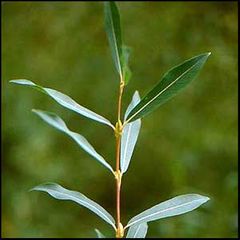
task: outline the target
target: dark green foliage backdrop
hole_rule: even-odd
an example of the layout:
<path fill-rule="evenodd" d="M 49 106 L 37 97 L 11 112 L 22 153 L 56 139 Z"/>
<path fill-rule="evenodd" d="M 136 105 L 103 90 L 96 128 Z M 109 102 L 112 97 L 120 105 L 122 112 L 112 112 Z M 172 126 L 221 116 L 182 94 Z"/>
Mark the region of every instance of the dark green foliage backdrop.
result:
<path fill-rule="evenodd" d="M 114 137 L 110 128 L 89 120 L 63 108 L 46 96 L 34 90 L 9 84 L 7 80 L 19 78 L 29 79 L 44 86 L 56 89 L 70 96 L 81 104 L 109 118 L 113 123 L 116 119 L 116 108 L 118 89 L 118 79 L 112 61 L 103 25 L 103 7 L 101 2 L 27 2 L 4 2 L 2 6 L 2 108 L 3 112 L 2 123 L 3 156 L 2 169 L 2 237 L 95 237 L 94 228 L 98 228 L 109 236 L 113 234 L 111 228 L 87 210 L 71 202 L 58 201 L 43 193 L 33 192 L 29 193 L 28 189 L 40 183 L 49 181 L 56 182 L 68 188 L 82 192 L 115 214 L 115 184 L 111 174 L 82 150 L 68 137 L 49 126 L 31 113 L 32 107 L 55 112 L 65 120 L 71 129 L 84 135 L 109 162 L 114 166 Z M 141 132 L 129 170 L 123 179 L 122 202 L 122 221 L 124 225 L 129 218 L 155 204 L 179 194 L 190 193 L 199 193 L 210 197 L 211 201 L 196 211 L 188 214 L 155 222 L 149 224 L 149 237 L 237 237 L 237 79 L 238 75 L 237 62 L 237 2 L 121 2 L 119 6 L 121 14 L 124 42 L 133 48 L 130 64 L 133 72 L 133 77 L 126 89 L 123 102 L 125 110 L 136 88 L 142 97 L 160 78 L 168 69 L 188 58 L 210 50 L 212 54 L 197 79 L 182 93 L 150 115 L 143 119 Z"/>

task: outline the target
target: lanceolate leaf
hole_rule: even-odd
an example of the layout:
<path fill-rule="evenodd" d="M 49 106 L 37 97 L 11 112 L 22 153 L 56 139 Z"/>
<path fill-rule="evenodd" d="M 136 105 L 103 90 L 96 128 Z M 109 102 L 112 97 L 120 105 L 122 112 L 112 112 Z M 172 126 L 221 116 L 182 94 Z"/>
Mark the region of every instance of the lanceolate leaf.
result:
<path fill-rule="evenodd" d="M 145 237 L 147 233 L 148 227 L 147 223 L 143 223 L 139 224 L 133 225 L 129 228 L 126 238 L 145 238 Z"/>
<path fill-rule="evenodd" d="M 170 99 L 189 84 L 197 75 L 200 70 L 203 66 L 210 54 L 211 53 L 205 53 L 200 55 L 199 55 L 190 59 L 175 67 L 171 69 L 163 76 L 161 81 L 151 90 L 129 114 L 127 120 L 129 122 L 145 116 Z"/>
<path fill-rule="evenodd" d="M 136 224 L 138 225 L 139 224 L 156 220 L 163 218 L 179 215 L 193 210 L 209 200 L 209 198 L 207 197 L 196 194 L 188 194 L 184 195 L 178 196 L 166 201 L 159 204 L 139 214 L 131 219 L 128 223 L 126 227 L 129 227 Z"/>
<path fill-rule="evenodd" d="M 97 233 L 98 238 L 107 238 L 97 229 L 95 229 L 96 235 Z"/>
<path fill-rule="evenodd" d="M 105 209 L 95 202 L 88 198 L 84 195 L 76 191 L 72 191 L 68 190 L 57 184 L 53 183 L 47 183 L 35 187 L 31 190 L 41 191 L 46 192 L 53 197 L 60 200 L 70 200 L 75 202 L 87 208 L 96 214 L 108 223 L 115 229 L 115 222 L 113 218 Z"/>
<path fill-rule="evenodd" d="M 61 131 L 65 133 L 78 143 L 77 144 L 81 147 L 92 156 L 96 159 L 103 165 L 113 173 L 115 173 L 114 172 L 111 166 L 106 162 L 102 156 L 98 154 L 88 141 L 81 135 L 70 130 L 68 128 L 65 123 L 60 117 L 53 113 L 39 110 L 31 110 L 35 113 L 42 119 L 49 124 Z"/>
<path fill-rule="evenodd" d="M 121 64 L 122 66 L 123 78 L 125 85 L 127 85 L 132 75 L 132 73 L 129 67 L 129 63 L 128 65 L 130 52 L 131 51 L 129 47 L 125 46 L 123 46 L 122 49 Z"/>
<path fill-rule="evenodd" d="M 121 62 L 122 48 L 121 30 L 120 23 L 120 17 L 118 9 L 116 4 L 112 1 L 107 1 L 103 3 L 105 4 L 104 5 L 105 25 L 106 31 L 112 54 L 113 59 L 117 70 L 121 77 L 123 75 L 122 72 Z"/>
<path fill-rule="evenodd" d="M 110 121 L 103 117 L 80 105 L 68 96 L 60 92 L 53 89 L 47 88 L 45 88 L 39 85 L 37 85 L 33 82 L 28 80 L 23 79 L 20 79 L 16 80 L 12 80 L 9 82 L 13 83 L 23 85 L 34 88 L 46 94 L 52 98 L 61 105 L 86 117 L 105 124 L 108 125 L 114 129 L 114 127 L 110 122 Z"/>
<path fill-rule="evenodd" d="M 127 171 L 133 152 L 139 133 L 141 124 L 141 120 L 140 119 L 136 120 L 136 121 L 129 123 L 124 126 L 122 135 L 121 140 L 121 159 L 120 163 L 121 165 L 121 170 L 123 173 Z M 140 102 L 140 97 L 137 91 L 136 91 L 133 96 L 132 100 L 126 111 L 125 115 L 125 119 L 130 111 Z"/>

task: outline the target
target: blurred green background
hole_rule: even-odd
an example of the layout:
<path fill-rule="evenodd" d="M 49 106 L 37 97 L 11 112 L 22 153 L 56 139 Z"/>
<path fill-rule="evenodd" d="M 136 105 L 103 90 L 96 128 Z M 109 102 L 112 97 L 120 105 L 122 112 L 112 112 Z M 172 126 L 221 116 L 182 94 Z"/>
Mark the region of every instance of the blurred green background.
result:
<path fill-rule="evenodd" d="M 48 97 L 34 90 L 9 84 L 10 79 L 26 78 L 44 86 L 56 89 L 70 96 L 81 104 L 115 122 L 118 87 L 118 78 L 112 60 L 103 24 L 103 7 L 101 2 L 2 2 L 2 130 L 3 150 L 2 173 L 2 237 L 95 237 L 94 228 L 98 228 L 109 237 L 114 235 L 110 226 L 86 209 L 68 201 L 58 201 L 43 193 L 27 192 L 29 188 L 44 182 L 56 182 L 67 188 L 80 191 L 103 206 L 115 216 L 115 183 L 110 173 L 80 148 L 69 138 L 46 124 L 31 112 L 32 107 L 54 112 L 63 118 L 71 129 L 84 135 L 96 149 L 101 154 L 114 166 L 114 156 L 115 145 L 113 133 L 107 126 L 89 120 L 62 107 Z M 197 79 L 183 92 L 151 114 L 143 119 L 141 131 L 129 170 L 123 179 L 122 198 L 122 221 L 125 225 L 129 218 L 158 203 L 180 194 L 197 193 L 209 196 L 211 200 L 199 209 L 188 214 L 149 223 L 148 237 L 237 237 L 237 153 L 237 79 L 238 75 L 237 62 L 237 2 L 120 2 L 119 6 L 121 15 L 124 42 L 133 48 L 130 62 L 133 76 L 124 94 L 123 107 L 127 106 L 135 89 L 139 90 L 141 97 L 159 81 L 161 76 L 170 68 L 193 56 L 211 50 L 212 54 Z"/>

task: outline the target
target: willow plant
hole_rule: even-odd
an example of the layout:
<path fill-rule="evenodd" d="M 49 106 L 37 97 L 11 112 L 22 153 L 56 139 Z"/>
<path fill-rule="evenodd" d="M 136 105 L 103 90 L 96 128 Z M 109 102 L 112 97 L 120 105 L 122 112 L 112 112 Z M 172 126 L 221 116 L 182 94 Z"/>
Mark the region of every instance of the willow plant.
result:
<path fill-rule="evenodd" d="M 119 92 L 117 108 L 117 119 L 115 125 L 104 117 L 80 105 L 68 96 L 56 90 L 38 85 L 31 81 L 25 79 L 11 80 L 10 82 L 30 87 L 38 90 L 44 93 L 53 99 L 62 106 L 90 119 L 109 126 L 112 130 L 115 136 L 116 144 L 116 164 L 115 169 L 101 156 L 83 136 L 69 129 L 65 123 L 60 117 L 53 113 L 35 109 L 31 110 L 47 123 L 71 137 L 74 141 L 107 169 L 111 172 L 116 182 L 116 218 L 114 219 L 108 211 L 98 204 L 77 191 L 68 190 L 58 184 L 52 183 L 48 183 L 42 184 L 31 189 L 46 192 L 56 199 L 73 201 L 87 208 L 96 214 L 106 222 L 111 225 L 115 232 L 116 239 L 124 237 L 128 228 L 126 238 L 143 238 L 147 235 L 148 222 L 182 214 L 193 210 L 210 199 L 208 197 L 197 194 L 188 194 L 177 196 L 152 207 L 131 218 L 125 226 L 122 225 L 120 210 L 121 184 L 123 175 L 127 172 L 133 151 L 139 134 L 141 123 L 141 119 L 169 100 L 188 85 L 197 75 L 211 53 L 204 53 L 189 59 L 178 65 L 170 69 L 152 89 L 141 100 L 137 90 L 133 95 L 131 102 L 125 112 L 123 120 L 121 117 L 122 113 L 122 96 L 125 88 L 131 77 L 131 73 L 128 62 L 130 51 L 129 47 L 123 45 L 121 36 L 120 19 L 118 8 L 114 2 L 104 2 L 105 27 L 115 67 L 119 76 Z M 99 238 L 106 238 L 97 228 L 95 230 Z"/>

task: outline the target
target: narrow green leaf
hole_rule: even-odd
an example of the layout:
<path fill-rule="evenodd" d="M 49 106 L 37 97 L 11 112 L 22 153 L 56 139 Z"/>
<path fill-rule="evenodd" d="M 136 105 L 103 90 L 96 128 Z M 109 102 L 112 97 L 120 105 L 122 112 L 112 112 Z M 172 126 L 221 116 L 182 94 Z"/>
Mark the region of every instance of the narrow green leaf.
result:
<path fill-rule="evenodd" d="M 196 77 L 200 70 L 203 66 L 210 54 L 211 53 L 205 53 L 200 55 L 199 55 L 190 59 L 175 67 L 171 69 L 163 76 L 161 81 L 151 90 L 129 114 L 127 120 L 127 122 L 133 121 L 139 118 L 141 118 L 148 114 L 164 103 L 170 99 L 183 89 Z"/>
<path fill-rule="evenodd" d="M 88 198 L 84 195 L 76 191 L 72 191 L 68 190 L 57 184 L 53 183 L 46 183 L 35 187 L 30 190 L 33 191 L 41 191 L 46 192 L 53 197 L 60 200 L 70 200 L 75 202 L 89 209 L 108 223 L 115 229 L 116 229 L 115 224 L 115 222 L 113 218 L 105 209 L 95 202 Z"/>
<path fill-rule="evenodd" d="M 139 224 L 133 225 L 129 228 L 126 238 L 145 238 L 147 233 L 148 227 L 147 223 L 143 223 Z"/>
<path fill-rule="evenodd" d="M 104 9 L 105 23 L 105 27 L 107 34 L 108 39 L 112 54 L 113 59 L 117 70 L 121 78 L 123 76 L 122 71 L 121 63 L 122 47 L 121 31 L 120 22 L 120 17 L 118 9 L 116 4 L 112 1 L 108 1 L 104 2 Z"/>
<path fill-rule="evenodd" d="M 123 79 L 126 86 L 127 85 L 132 75 L 132 73 L 129 67 L 129 57 L 131 50 L 129 47 L 125 46 L 123 46 L 122 49 L 121 63 L 123 75 Z"/>
<path fill-rule="evenodd" d="M 133 152 L 140 130 L 141 125 L 141 121 L 142 120 L 138 119 L 133 122 L 129 123 L 128 123 L 124 126 L 122 135 L 121 140 L 121 153 L 120 157 L 121 161 L 120 160 L 121 169 L 122 173 L 126 172 L 128 168 Z M 127 109 L 125 115 L 125 119 L 130 111 L 140 102 L 140 97 L 138 91 L 136 91 L 133 96 L 132 100 Z"/>
<path fill-rule="evenodd" d="M 105 124 L 113 128 L 114 130 L 114 126 L 110 123 L 110 121 L 105 118 L 86 108 L 80 105 L 68 96 L 60 92 L 53 89 L 43 87 L 34 83 L 34 82 L 24 79 L 20 79 L 16 80 L 12 80 L 9 82 L 13 83 L 31 87 L 40 91 L 44 93 L 49 96 L 57 102 L 64 107 L 76 112 L 86 117 Z"/>
<path fill-rule="evenodd" d="M 207 197 L 196 194 L 188 194 L 184 195 L 178 196 L 166 201 L 159 204 L 141 213 L 134 217 L 130 220 L 125 228 L 129 227 L 133 225 L 139 224 L 156 220 L 164 218 L 178 215 L 186 213 L 195 209 L 201 205 L 209 200 L 209 198 Z"/>
<path fill-rule="evenodd" d="M 97 233 L 98 238 L 107 238 L 97 229 L 95 229 L 96 235 Z"/>
<path fill-rule="evenodd" d="M 83 136 L 68 129 L 68 128 L 65 123 L 60 117 L 53 113 L 45 111 L 37 110 L 33 109 L 32 111 L 38 115 L 39 117 L 50 125 L 63 132 L 69 136 L 75 141 L 76 141 L 78 145 L 82 148 L 88 153 L 95 158 L 99 162 L 113 173 L 114 173 L 113 169 L 112 168 L 104 159 L 101 155 L 96 152 L 96 151 L 92 146 Z"/>

